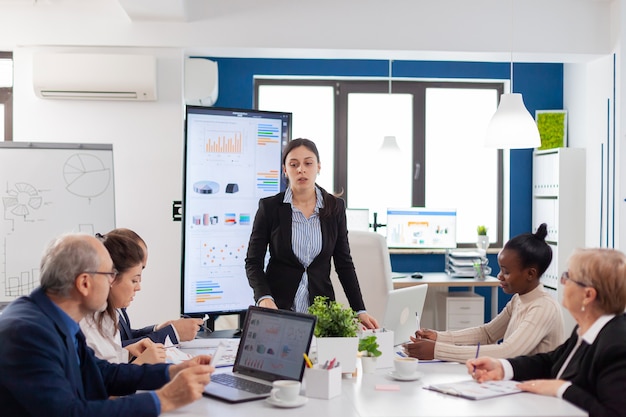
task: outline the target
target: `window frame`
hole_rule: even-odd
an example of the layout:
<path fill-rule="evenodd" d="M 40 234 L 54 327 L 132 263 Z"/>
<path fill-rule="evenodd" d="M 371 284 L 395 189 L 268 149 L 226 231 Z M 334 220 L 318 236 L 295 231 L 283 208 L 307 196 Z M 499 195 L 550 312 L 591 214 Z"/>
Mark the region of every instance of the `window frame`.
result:
<path fill-rule="evenodd" d="M 254 108 L 258 108 L 258 95 L 259 87 L 263 85 L 320 86 L 330 86 L 334 88 L 335 127 L 334 132 L 335 139 L 334 144 L 335 149 L 334 172 L 334 190 L 344 190 L 343 197 L 347 200 L 349 192 L 347 188 L 348 169 L 347 165 L 348 153 L 348 95 L 354 93 L 388 93 L 411 94 L 413 98 L 413 163 L 419 163 L 424 173 L 427 169 L 425 155 L 426 133 L 425 129 L 426 105 L 426 89 L 431 88 L 480 89 L 491 89 L 496 90 L 499 104 L 499 100 L 504 91 L 504 81 L 443 81 L 394 79 L 390 80 L 344 79 L 283 79 L 254 77 L 254 83 L 253 102 Z M 498 150 L 497 159 L 498 190 L 497 201 L 497 217 L 498 231 L 495 242 L 490 243 L 494 247 L 502 247 L 504 239 L 504 155 L 503 150 Z M 422 208 L 425 204 L 425 175 L 420 175 L 419 179 L 413 183 L 412 194 L 412 206 Z M 474 247 L 474 243 L 459 243 L 457 247 Z"/>
<path fill-rule="evenodd" d="M 4 120 L 4 130 L 3 135 L 4 141 L 13 141 L 13 87 L 0 87 L 0 102 L 3 106 L 4 111 L 2 116 Z M 13 60 L 13 52 L 4 52 L 0 51 L 0 59 L 6 59 Z"/>

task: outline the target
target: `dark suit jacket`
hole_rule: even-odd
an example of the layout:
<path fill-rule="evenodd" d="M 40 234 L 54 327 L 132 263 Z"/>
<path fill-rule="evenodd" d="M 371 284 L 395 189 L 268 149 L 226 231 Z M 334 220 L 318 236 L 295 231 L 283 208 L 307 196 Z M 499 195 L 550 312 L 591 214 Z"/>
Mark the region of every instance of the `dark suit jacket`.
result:
<path fill-rule="evenodd" d="M 45 293 L 39 287 L 27 297 L 21 297 L 4 310 L 0 318 L 0 412 L 4 417 L 13 416 L 59 417 L 76 416 L 104 417 L 117 416 L 157 416 L 157 410 L 150 393 L 135 394 L 114 400 L 104 401 L 111 395 L 122 396 L 134 393 L 137 389 L 150 390 L 158 388 L 168 381 L 167 364 L 151 365 L 113 364 L 96 358 L 92 350 L 84 346 L 84 354 L 78 363 L 74 338 L 65 325 L 59 312 Z"/>
<path fill-rule="evenodd" d="M 165 326 L 165 327 L 156 331 L 154 329 L 154 325 L 145 327 L 141 329 L 131 329 L 130 321 L 125 308 L 121 308 L 121 314 L 118 325 L 120 332 L 121 339 L 123 347 L 136 342 L 147 337 L 156 343 L 164 343 L 168 335 L 172 343 L 177 344 L 179 343 L 172 325 Z"/>
<path fill-rule="evenodd" d="M 626 411 L 626 316 L 622 314 L 609 321 L 599 333 L 593 344 L 589 345 L 583 341 L 560 378 L 573 383 L 565 392 L 563 398 L 587 411 L 590 417 L 613 416 L 624 416 Z M 577 327 L 569 339 L 562 345 L 552 352 L 509 359 L 513 367 L 514 373 L 514 379 L 522 381 L 532 379 L 556 378 L 558 372 L 575 345 L 577 341 Z"/>
<path fill-rule="evenodd" d="M 261 199 L 253 225 L 246 258 L 246 273 L 250 284 L 254 291 L 255 300 L 266 295 L 271 295 L 280 309 L 288 309 L 292 307 L 295 295 L 304 270 L 292 249 L 292 213 L 291 204 L 283 203 L 284 191 L 274 196 Z M 313 260 L 308 269 L 309 298 L 311 305 L 315 296 L 322 295 L 334 300 L 335 296 L 330 277 L 331 257 L 334 262 L 336 271 L 351 306 L 356 312 L 365 308 L 349 248 L 345 212 L 345 202 L 341 199 L 337 199 L 337 210 L 332 216 L 320 219 L 322 238 L 322 249 L 319 255 Z M 264 271 L 264 259 L 269 244 L 270 258 L 266 271 Z M 321 191 L 325 197 L 328 193 Z"/>

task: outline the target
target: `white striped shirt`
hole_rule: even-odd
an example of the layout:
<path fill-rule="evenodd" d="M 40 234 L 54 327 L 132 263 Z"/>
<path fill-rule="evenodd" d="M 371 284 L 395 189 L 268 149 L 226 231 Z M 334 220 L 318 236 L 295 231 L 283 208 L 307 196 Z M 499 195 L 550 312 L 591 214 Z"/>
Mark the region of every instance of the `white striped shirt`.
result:
<path fill-rule="evenodd" d="M 294 299 L 294 310 L 301 312 L 307 312 L 309 307 L 308 276 L 307 268 L 315 258 L 321 251 L 322 247 L 322 237 L 319 211 L 323 206 L 323 201 L 321 191 L 316 186 L 316 203 L 313 214 L 307 219 L 300 210 L 293 206 L 293 194 L 290 188 L 286 190 L 283 202 L 291 204 L 292 210 L 292 250 L 305 269 L 301 278 L 299 286 Z"/>

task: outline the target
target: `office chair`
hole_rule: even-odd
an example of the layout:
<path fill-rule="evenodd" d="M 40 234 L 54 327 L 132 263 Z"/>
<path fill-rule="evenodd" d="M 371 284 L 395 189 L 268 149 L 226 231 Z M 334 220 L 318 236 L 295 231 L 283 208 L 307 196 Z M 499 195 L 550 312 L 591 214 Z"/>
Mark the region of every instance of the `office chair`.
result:
<path fill-rule="evenodd" d="M 348 238 L 352 257 L 365 305 L 369 314 L 378 320 L 382 326 L 389 292 L 393 290 L 392 271 L 388 249 L 385 237 L 377 233 L 368 231 L 349 231 Z M 333 266 L 330 273 L 337 301 L 347 306 L 349 304 Z"/>

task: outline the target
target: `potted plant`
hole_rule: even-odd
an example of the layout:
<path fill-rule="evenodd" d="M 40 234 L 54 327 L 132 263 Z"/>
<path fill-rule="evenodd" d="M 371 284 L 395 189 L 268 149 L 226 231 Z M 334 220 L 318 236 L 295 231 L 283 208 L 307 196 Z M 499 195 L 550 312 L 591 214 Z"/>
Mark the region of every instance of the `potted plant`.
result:
<path fill-rule="evenodd" d="M 356 361 L 358 349 L 358 339 L 357 334 L 358 326 L 357 315 L 351 308 L 342 306 L 342 304 L 335 301 L 330 301 L 328 297 L 320 296 L 316 296 L 313 303 L 309 308 L 308 312 L 316 316 L 317 320 L 314 332 L 317 348 L 317 359 L 318 363 L 323 364 L 327 361 L 331 361 L 335 358 L 335 363 L 339 362 L 342 368 L 342 373 L 352 373 L 356 366 Z"/>
<path fill-rule="evenodd" d="M 377 341 L 377 337 L 374 335 L 370 335 L 364 337 L 359 340 L 358 350 L 361 354 L 361 358 L 363 373 L 372 373 L 376 368 L 376 359 L 383 354 L 379 349 L 379 345 Z"/>
<path fill-rule="evenodd" d="M 476 244 L 479 249 L 482 249 L 486 251 L 489 245 L 489 237 L 487 234 L 488 228 L 484 225 L 481 225 L 477 226 L 477 242 Z"/>

